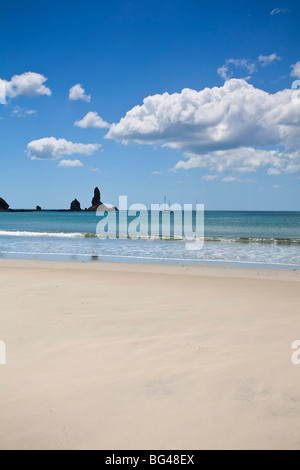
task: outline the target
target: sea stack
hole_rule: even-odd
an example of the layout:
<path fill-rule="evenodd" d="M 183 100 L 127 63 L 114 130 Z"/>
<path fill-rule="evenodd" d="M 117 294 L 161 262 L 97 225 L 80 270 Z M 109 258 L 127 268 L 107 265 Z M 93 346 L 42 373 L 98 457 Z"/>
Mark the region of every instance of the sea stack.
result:
<path fill-rule="evenodd" d="M 115 207 L 108 207 L 101 202 L 101 196 L 100 191 L 98 187 L 96 187 L 94 191 L 94 196 L 92 200 L 92 205 L 88 210 L 88 211 L 92 211 L 115 212 L 119 210 Z"/>
<path fill-rule="evenodd" d="M 80 202 L 76 199 L 73 201 L 72 202 L 70 206 L 70 211 L 79 212 L 81 211 L 81 207 Z"/>
<path fill-rule="evenodd" d="M 101 196 L 100 191 L 98 187 L 96 187 L 94 191 L 94 196 L 92 200 L 92 207 L 98 206 L 103 203 L 101 201 Z"/>
<path fill-rule="evenodd" d="M 9 206 L 5 200 L 1 198 L 0 199 L 0 211 L 8 211 L 9 207 Z"/>

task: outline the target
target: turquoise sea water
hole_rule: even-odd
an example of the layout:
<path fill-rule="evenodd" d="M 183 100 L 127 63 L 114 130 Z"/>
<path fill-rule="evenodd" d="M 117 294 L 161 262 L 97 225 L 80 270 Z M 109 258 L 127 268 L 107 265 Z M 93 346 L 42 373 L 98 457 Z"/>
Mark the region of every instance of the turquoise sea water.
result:
<path fill-rule="evenodd" d="M 205 241 L 203 249 L 193 251 L 187 250 L 185 240 L 170 240 L 150 239 L 142 229 L 140 233 L 141 239 L 99 239 L 96 235 L 96 228 L 101 218 L 94 213 L 85 212 L 81 213 L 38 212 L 26 213 L 0 213 L 0 257 L 12 258 L 54 259 L 87 261 L 91 260 L 108 261 L 189 263 L 220 263 L 274 266 L 300 268 L 300 212 L 249 212 L 205 211 Z M 174 221 L 171 216 L 171 235 L 174 230 Z M 146 222 L 150 214 L 146 213 L 142 216 Z M 135 217 L 130 217 L 128 221 L 133 221 Z"/>

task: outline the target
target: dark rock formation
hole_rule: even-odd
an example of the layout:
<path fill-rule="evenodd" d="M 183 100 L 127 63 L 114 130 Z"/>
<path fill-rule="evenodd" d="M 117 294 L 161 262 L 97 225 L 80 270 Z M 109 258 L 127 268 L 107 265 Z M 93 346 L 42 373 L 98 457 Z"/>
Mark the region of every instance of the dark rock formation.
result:
<path fill-rule="evenodd" d="M 113 211 L 117 211 L 119 210 L 115 207 L 110 208 L 105 205 L 101 202 L 101 197 L 100 192 L 98 188 L 95 188 L 94 192 L 94 196 L 92 200 L 92 206 L 87 210 L 90 211 L 101 211 L 106 212 L 106 211 L 110 212 Z"/>
<path fill-rule="evenodd" d="M 40 211 L 43 209 L 39 206 L 36 206 L 36 211 Z"/>
<path fill-rule="evenodd" d="M 73 201 L 72 202 L 70 207 L 70 211 L 74 211 L 78 212 L 82 210 L 81 209 L 80 202 L 76 199 Z"/>
<path fill-rule="evenodd" d="M 87 210 L 90 211 L 97 211 L 98 207 L 102 205 L 101 199 L 101 195 L 98 187 L 96 187 L 94 191 L 94 196 L 92 200 L 92 206 Z"/>
<path fill-rule="evenodd" d="M 101 204 L 102 204 L 101 201 L 101 197 L 100 192 L 97 186 L 94 191 L 94 196 L 92 200 L 92 207 L 97 206 Z"/>
<path fill-rule="evenodd" d="M 7 211 L 9 209 L 9 205 L 7 203 L 4 199 L 0 198 L 0 211 Z"/>

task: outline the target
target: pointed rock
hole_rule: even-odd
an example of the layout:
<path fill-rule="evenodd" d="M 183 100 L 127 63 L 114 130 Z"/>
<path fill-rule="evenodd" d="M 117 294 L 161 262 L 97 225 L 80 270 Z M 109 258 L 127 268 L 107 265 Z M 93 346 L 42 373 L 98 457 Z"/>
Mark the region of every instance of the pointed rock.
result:
<path fill-rule="evenodd" d="M 93 207 L 97 205 L 101 204 L 101 197 L 100 192 L 98 187 L 96 187 L 94 191 L 94 196 L 92 200 L 92 207 Z"/>
<path fill-rule="evenodd" d="M 81 207 L 80 202 L 76 199 L 73 201 L 72 202 L 70 207 L 70 211 L 79 212 L 81 211 Z"/>
<path fill-rule="evenodd" d="M 0 211 L 7 211 L 9 209 L 9 205 L 7 203 L 4 199 L 0 198 Z"/>
<path fill-rule="evenodd" d="M 117 211 L 119 210 L 115 207 L 110 208 L 105 205 L 101 202 L 101 196 L 98 186 L 94 191 L 94 196 L 92 200 L 92 206 L 87 210 L 90 211 L 94 211 L 94 212 L 98 211 L 107 212 Z"/>

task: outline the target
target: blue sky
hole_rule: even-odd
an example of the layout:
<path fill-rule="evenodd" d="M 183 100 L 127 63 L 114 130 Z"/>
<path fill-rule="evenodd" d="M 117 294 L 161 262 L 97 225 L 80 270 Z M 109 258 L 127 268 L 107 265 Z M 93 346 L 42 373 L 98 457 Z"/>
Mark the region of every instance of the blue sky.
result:
<path fill-rule="evenodd" d="M 103 201 L 117 204 L 119 195 L 128 195 L 129 202 L 154 203 L 163 201 L 164 195 L 173 202 L 186 203 L 203 202 L 207 209 L 258 210 L 300 210 L 300 100 L 291 89 L 294 81 L 300 79 L 300 4 L 298 0 L 206 2 L 190 0 L 156 0 L 16 1 L 12 0 L 1 5 L 0 32 L 0 83 L 6 87 L 6 104 L 0 104 L 1 167 L 0 180 L 0 195 L 13 207 L 67 208 L 75 196 L 84 207 L 88 207 L 96 184 L 101 189 Z"/>

